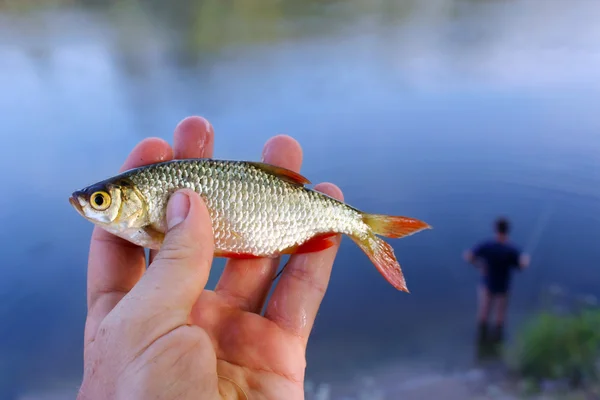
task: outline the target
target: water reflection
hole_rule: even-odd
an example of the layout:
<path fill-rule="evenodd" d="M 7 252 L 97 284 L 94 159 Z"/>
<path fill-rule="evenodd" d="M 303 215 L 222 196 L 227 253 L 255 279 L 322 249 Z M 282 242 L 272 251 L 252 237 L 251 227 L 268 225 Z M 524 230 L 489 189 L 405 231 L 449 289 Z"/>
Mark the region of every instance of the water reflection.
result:
<path fill-rule="evenodd" d="M 41 2 L 0 2 L 0 121 L 5 153 L 0 159 L 7 195 L 0 196 L 0 239 L 5 262 L 0 271 L 0 398 L 16 398 L 18 393 L 50 387 L 74 389 L 79 381 L 85 298 L 85 266 L 90 226 L 71 211 L 65 197 L 75 188 L 114 173 L 131 148 L 143 137 L 158 136 L 170 140 L 174 125 L 186 115 L 201 114 L 213 122 L 217 135 L 215 151 L 219 157 L 257 159 L 265 139 L 277 133 L 290 133 L 302 143 L 305 153 L 303 173 L 313 181 L 332 181 L 341 186 L 349 202 L 365 210 L 412 215 L 432 223 L 432 233 L 392 243 L 405 270 L 412 294 L 402 295 L 389 288 L 362 253 L 350 241 L 344 241 L 309 349 L 308 378 L 315 380 L 345 379 L 395 361 L 456 365 L 471 362 L 476 276 L 461 262 L 460 253 L 467 244 L 487 233 L 489 220 L 501 211 L 515 221 L 515 240 L 534 248 L 532 269 L 517 278 L 509 329 L 528 313 L 541 285 L 553 282 L 596 294 L 600 279 L 594 266 L 600 258 L 594 239 L 599 234 L 598 137 L 598 55 L 600 7 L 594 2 L 545 2 L 543 10 L 535 1 L 344 1 L 205 1 L 117 1 L 55 2 L 40 12 Z"/>

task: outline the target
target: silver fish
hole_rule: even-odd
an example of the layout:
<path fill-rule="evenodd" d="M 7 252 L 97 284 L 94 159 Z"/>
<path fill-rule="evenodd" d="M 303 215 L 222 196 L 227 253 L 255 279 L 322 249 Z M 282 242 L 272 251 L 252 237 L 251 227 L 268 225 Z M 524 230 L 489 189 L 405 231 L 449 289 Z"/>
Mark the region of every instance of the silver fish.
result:
<path fill-rule="evenodd" d="M 408 292 L 402 271 L 391 246 L 376 235 L 392 238 L 404 237 L 430 227 L 427 223 L 408 217 L 365 213 L 331 197 L 306 187 L 310 182 L 300 174 L 280 167 L 258 162 L 205 159 L 183 159 L 154 164 L 132 169 L 72 193 L 70 203 L 83 217 L 113 234 L 140 246 L 159 250 L 166 231 L 166 207 L 170 196 L 179 189 L 188 188 L 200 194 L 207 206 L 212 222 L 216 257 L 242 258 L 275 257 L 285 254 L 297 254 L 322 250 L 334 245 L 333 235 L 346 234 L 362 249 L 383 276 L 397 289 Z"/>

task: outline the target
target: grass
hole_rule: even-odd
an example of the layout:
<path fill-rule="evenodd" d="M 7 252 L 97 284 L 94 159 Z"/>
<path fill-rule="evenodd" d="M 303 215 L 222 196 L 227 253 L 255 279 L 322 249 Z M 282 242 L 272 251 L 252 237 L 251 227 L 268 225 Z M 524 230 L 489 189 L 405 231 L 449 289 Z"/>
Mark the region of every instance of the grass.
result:
<path fill-rule="evenodd" d="M 510 366 L 523 378 L 533 382 L 537 385 L 544 380 L 549 380 L 566 382 L 572 387 L 577 387 L 585 383 L 598 382 L 598 377 L 600 365 L 600 308 L 579 310 L 575 313 L 563 315 L 545 311 L 532 318 L 517 335 L 516 343 L 509 351 L 509 358 Z"/>

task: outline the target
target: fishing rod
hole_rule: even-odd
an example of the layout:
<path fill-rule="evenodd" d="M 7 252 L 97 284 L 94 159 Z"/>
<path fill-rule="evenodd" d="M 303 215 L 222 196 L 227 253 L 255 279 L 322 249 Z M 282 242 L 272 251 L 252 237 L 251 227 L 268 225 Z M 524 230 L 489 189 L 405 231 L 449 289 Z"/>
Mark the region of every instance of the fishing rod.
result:
<path fill-rule="evenodd" d="M 548 203 L 538 218 L 536 223 L 524 249 L 524 252 L 530 256 L 530 263 L 528 269 L 538 262 L 536 257 L 534 255 L 540 242 L 541 237 L 546 230 L 551 217 L 554 213 L 555 209 L 555 204 L 553 203 Z M 535 281 L 539 281 L 539 276 L 541 269 L 534 269 L 533 274 Z M 534 299 L 538 294 L 531 290 L 531 295 Z"/>

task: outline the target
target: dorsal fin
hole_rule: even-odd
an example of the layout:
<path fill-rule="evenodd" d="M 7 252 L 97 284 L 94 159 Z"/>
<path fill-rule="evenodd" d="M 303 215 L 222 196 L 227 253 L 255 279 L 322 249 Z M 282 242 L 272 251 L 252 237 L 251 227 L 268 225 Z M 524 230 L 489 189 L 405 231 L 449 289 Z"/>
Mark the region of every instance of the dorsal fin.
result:
<path fill-rule="evenodd" d="M 281 179 L 290 183 L 302 186 L 311 183 L 309 180 L 300 174 L 285 168 L 272 165 L 260 162 L 248 162 L 248 164 L 252 165 L 260 169 Z"/>

